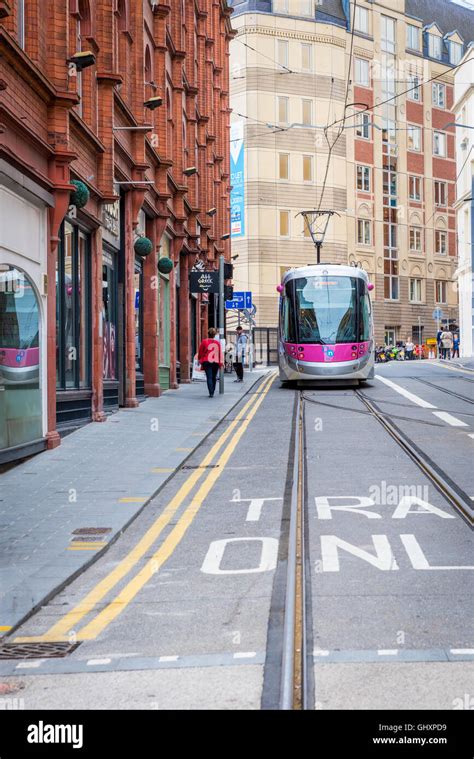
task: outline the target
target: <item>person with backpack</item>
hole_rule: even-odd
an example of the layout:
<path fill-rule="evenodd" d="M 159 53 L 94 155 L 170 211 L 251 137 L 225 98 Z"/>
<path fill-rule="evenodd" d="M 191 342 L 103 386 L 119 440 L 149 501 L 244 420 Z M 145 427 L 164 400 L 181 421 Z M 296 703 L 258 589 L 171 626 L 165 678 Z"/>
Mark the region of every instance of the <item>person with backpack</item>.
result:
<path fill-rule="evenodd" d="M 448 358 L 450 361 L 451 357 L 451 351 L 453 347 L 453 335 L 451 331 L 450 332 L 449 327 L 441 333 L 441 338 L 442 350 L 444 359 Z"/>

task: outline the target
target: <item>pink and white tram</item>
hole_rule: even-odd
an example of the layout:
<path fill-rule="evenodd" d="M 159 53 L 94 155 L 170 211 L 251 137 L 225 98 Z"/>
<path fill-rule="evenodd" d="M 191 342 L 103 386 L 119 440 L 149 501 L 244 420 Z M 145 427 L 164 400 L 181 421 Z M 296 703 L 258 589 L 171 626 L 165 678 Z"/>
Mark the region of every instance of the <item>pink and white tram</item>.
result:
<path fill-rule="evenodd" d="M 279 330 L 279 373 L 282 382 L 323 382 L 340 381 L 355 384 L 374 378 L 375 349 L 371 300 L 369 293 L 373 288 L 365 271 L 356 267 L 333 264 L 318 264 L 289 270 L 284 276 L 282 284 L 276 289 L 280 292 Z"/>

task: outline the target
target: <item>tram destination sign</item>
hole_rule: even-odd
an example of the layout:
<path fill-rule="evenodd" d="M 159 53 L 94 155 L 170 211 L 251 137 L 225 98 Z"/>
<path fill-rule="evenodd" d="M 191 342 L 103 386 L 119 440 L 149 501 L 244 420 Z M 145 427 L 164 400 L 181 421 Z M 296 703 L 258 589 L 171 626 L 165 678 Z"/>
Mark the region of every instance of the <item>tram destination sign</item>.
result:
<path fill-rule="evenodd" d="M 219 271 L 198 271 L 196 272 L 190 272 L 189 277 L 190 293 L 219 293 Z"/>

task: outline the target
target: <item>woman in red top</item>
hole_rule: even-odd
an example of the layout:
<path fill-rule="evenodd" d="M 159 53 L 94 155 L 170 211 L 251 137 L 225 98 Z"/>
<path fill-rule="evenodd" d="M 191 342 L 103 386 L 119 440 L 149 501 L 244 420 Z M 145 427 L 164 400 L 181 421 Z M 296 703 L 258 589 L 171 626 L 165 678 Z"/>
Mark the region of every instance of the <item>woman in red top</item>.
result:
<path fill-rule="evenodd" d="M 208 338 L 203 339 L 199 347 L 198 356 L 198 360 L 206 374 L 207 384 L 209 392 L 209 396 L 213 398 L 215 390 L 217 375 L 219 367 L 223 367 L 223 363 L 221 346 L 219 341 L 215 339 L 216 331 L 213 327 L 208 330 Z"/>

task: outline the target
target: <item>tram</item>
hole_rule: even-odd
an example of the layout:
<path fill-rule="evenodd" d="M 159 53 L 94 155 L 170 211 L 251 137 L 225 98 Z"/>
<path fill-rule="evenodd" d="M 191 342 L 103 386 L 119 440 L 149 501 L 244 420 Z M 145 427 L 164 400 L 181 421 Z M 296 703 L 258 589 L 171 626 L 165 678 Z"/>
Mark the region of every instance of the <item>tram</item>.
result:
<path fill-rule="evenodd" d="M 371 300 L 369 293 L 373 288 L 365 271 L 356 267 L 333 264 L 319 264 L 292 269 L 285 273 L 282 283 L 277 288 L 280 298 L 278 347 L 280 380 L 284 383 L 297 382 L 307 383 L 336 381 L 354 385 L 374 378 L 375 351 Z"/>

